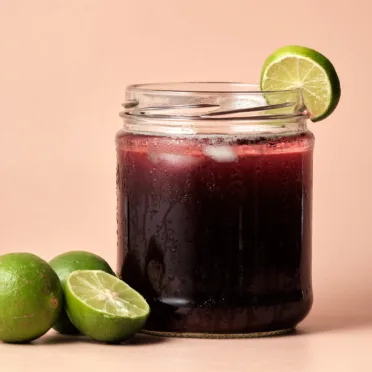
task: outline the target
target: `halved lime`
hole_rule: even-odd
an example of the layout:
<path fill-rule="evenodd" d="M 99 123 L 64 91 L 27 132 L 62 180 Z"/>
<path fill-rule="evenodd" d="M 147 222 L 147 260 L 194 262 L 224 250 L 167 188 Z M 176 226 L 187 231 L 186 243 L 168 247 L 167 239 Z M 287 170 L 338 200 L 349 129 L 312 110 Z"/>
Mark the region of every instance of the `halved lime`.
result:
<path fill-rule="evenodd" d="M 121 342 L 131 337 L 143 327 L 150 313 L 150 308 L 146 301 L 142 296 L 129 286 L 118 278 L 99 270 L 81 270 L 71 273 L 67 278 L 65 289 L 65 294 L 68 316 L 76 328 L 82 333 L 96 340 L 106 342 Z"/>
<path fill-rule="evenodd" d="M 64 289 L 67 276 L 72 272 L 79 270 L 101 270 L 113 275 L 115 274 L 106 261 L 102 258 L 92 253 L 83 251 L 69 251 L 56 257 L 49 262 L 50 266 L 54 269 L 58 276 Z M 57 323 L 52 327 L 57 331 L 63 334 L 67 334 L 71 335 L 79 333 L 77 329 L 73 326 L 64 309 L 61 313 Z"/>
<path fill-rule="evenodd" d="M 322 54 L 312 49 L 305 47 L 291 45 L 279 49 L 268 57 L 264 64 L 261 75 L 261 90 L 266 91 L 275 91 L 301 88 L 304 98 L 305 103 L 312 121 L 319 121 L 330 115 L 336 107 L 339 101 L 341 93 L 340 82 L 334 67 L 330 61 Z M 268 95 L 269 104 L 276 104 L 275 99 L 275 95 Z"/>

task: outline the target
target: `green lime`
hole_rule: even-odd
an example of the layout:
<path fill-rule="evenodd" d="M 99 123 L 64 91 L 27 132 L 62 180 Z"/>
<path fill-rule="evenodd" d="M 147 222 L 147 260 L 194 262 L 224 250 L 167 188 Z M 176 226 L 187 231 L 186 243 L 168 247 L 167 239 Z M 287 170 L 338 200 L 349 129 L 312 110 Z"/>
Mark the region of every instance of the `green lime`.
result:
<path fill-rule="evenodd" d="M 312 121 L 319 121 L 330 115 L 336 107 L 339 101 L 341 93 L 340 82 L 334 67 L 330 61 L 322 54 L 310 48 L 298 46 L 287 46 L 279 49 L 268 57 L 264 64 L 261 75 L 261 90 L 266 91 L 272 91 L 287 90 L 297 88 L 301 88 L 304 97 L 305 103 Z M 270 104 L 280 103 L 275 101 L 275 96 L 268 95 Z"/>
<path fill-rule="evenodd" d="M 115 275 L 108 263 L 103 259 L 97 255 L 84 251 L 71 251 L 60 255 L 51 260 L 50 264 L 57 274 L 64 288 L 67 277 L 69 274 L 77 270 L 99 270 Z M 65 310 L 62 310 L 60 317 L 53 328 L 57 331 L 63 334 L 77 334 L 80 332 L 73 325 L 69 319 Z"/>
<path fill-rule="evenodd" d="M 52 268 L 42 259 L 32 254 L 26 253 L 13 253 L 0 256 L 0 340 L 11 343 L 17 343 L 28 342 L 36 339 L 43 335 L 54 325 L 58 318 L 62 309 L 63 304 L 62 289 L 58 277 Z"/>
<path fill-rule="evenodd" d="M 73 323 L 79 331 L 96 340 L 110 343 L 123 341 L 129 338 L 141 329 L 144 325 L 149 315 L 150 311 L 149 306 L 143 297 L 128 285 L 119 279 L 102 271 L 83 270 L 74 272 L 68 276 L 65 289 L 65 295 L 68 315 Z"/>

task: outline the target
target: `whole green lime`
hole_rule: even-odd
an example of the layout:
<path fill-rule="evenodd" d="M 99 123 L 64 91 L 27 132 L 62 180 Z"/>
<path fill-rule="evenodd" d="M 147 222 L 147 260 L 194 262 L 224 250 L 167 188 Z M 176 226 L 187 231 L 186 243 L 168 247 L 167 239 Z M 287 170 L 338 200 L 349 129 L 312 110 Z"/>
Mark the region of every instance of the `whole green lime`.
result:
<path fill-rule="evenodd" d="M 84 251 L 70 251 L 56 257 L 50 261 L 50 264 L 57 274 L 61 282 L 63 290 L 65 289 L 66 280 L 68 275 L 73 272 L 79 270 L 100 270 L 112 275 L 116 275 L 115 274 L 107 262 L 102 258 L 95 254 Z M 71 335 L 80 333 L 71 322 L 65 310 L 63 309 L 57 322 L 53 328 L 61 334 L 69 334 Z"/>
<path fill-rule="evenodd" d="M 62 303 L 63 299 L 61 284 L 54 270 L 42 259 L 32 254 L 26 253 L 12 253 L 0 256 L 0 340 L 10 343 L 18 343 L 29 342 L 38 338 L 44 334 L 54 325 L 58 318 L 63 307 Z"/>

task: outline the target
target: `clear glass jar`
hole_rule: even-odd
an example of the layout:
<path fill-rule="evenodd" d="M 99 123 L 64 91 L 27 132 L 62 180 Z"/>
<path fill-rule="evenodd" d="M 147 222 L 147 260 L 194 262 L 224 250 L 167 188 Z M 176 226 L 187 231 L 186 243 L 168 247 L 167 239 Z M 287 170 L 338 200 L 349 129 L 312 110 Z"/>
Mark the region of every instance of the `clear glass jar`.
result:
<path fill-rule="evenodd" d="M 124 127 L 116 135 L 118 165 L 117 171 L 118 221 L 118 269 L 123 280 L 142 294 L 148 301 L 152 310 L 145 332 L 153 334 L 189 337 L 245 337 L 277 334 L 292 330 L 306 317 L 312 305 L 311 262 L 312 166 L 314 137 L 306 128 L 306 112 L 300 90 L 277 92 L 260 92 L 257 87 L 245 84 L 225 83 L 172 83 L 128 86 L 124 113 Z"/>

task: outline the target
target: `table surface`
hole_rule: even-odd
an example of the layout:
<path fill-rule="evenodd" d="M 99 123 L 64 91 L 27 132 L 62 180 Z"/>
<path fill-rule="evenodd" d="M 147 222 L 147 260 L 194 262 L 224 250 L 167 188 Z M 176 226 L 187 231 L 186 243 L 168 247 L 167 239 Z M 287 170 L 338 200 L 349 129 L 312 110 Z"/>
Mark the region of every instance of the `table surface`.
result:
<path fill-rule="evenodd" d="M 230 372 L 241 371 L 310 372 L 335 371 L 372 371 L 372 314 L 359 309 L 345 313 L 338 311 L 316 312 L 300 325 L 296 334 L 270 338 L 227 340 L 209 340 L 162 338 L 140 335 L 136 336 L 130 343 L 118 345 L 107 345 L 94 342 L 82 337 L 67 337 L 59 335 L 53 331 L 29 345 L 18 345 L 0 344 L 1 371 L 9 372 L 28 371 L 47 372 L 72 371 L 110 371 L 114 370 L 164 372 L 203 371 L 226 371 Z"/>

